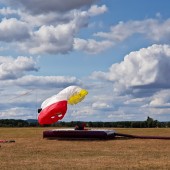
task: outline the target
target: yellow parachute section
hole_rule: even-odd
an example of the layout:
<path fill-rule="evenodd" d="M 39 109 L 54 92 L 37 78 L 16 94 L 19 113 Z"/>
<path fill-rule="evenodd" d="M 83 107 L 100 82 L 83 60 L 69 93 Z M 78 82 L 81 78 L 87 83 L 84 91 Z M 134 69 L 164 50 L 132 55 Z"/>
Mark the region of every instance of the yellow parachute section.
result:
<path fill-rule="evenodd" d="M 88 93 L 88 91 L 84 89 L 81 89 L 80 91 L 74 94 L 68 99 L 68 103 L 72 105 L 76 104 L 82 101 Z"/>

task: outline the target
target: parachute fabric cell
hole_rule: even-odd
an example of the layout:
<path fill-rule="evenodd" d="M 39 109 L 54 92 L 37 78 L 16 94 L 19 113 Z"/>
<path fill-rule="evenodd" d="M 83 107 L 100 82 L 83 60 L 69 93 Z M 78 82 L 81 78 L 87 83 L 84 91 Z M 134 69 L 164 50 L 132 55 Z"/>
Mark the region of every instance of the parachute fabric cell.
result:
<path fill-rule="evenodd" d="M 75 104 L 76 104 L 82 101 L 88 93 L 85 89 L 81 89 L 80 92 L 78 92 L 74 94 L 68 99 L 68 103 L 72 105 Z"/>
<path fill-rule="evenodd" d="M 67 101 L 61 101 L 57 102 L 47 107 L 41 111 L 38 117 L 38 120 L 39 124 L 43 125 L 46 124 L 52 124 L 60 120 L 64 117 L 67 110 Z"/>

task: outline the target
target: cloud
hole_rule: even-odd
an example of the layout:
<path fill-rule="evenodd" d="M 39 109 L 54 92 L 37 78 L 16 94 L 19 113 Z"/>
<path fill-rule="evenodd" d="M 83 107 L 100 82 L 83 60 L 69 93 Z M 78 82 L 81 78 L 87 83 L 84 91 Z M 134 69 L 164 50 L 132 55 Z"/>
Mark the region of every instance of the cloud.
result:
<path fill-rule="evenodd" d="M 85 51 L 89 53 L 93 53 L 95 54 L 105 50 L 105 49 L 110 47 L 113 44 L 109 41 L 102 41 L 98 42 L 94 40 L 91 39 L 86 41 L 86 40 L 75 38 L 77 34 L 83 27 L 87 27 L 89 19 L 89 17 L 96 15 L 98 15 L 104 12 L 105 12 L 106 8 L 105 6 L 99 7 L 95 6 L 94 9 L 92 8 L 89 9 L 90 12 L 84 11 L 78 11 L 70 12 L 70 15 L 65 15 L 66 18 L 64 18 L 60 17 L 60 21 L 66 19 L 68 23 L 64 22 L 58 23 L 58 18 L 54 17 L 54 15 L 50 13 L 51 18 L 50 22 L 56 20 L 57 23 L 49 26 L 44 25 L 40 27 L 37 31 L 32 32 L 32 35 L 29 41 L 26 42 L 19 45 L 21 49 L 25 51 L 28 50 L 32 54 L 39 54 L 48 53 L 50 54 L 63 53 L 63 54 L 73 50 L 73 46 L 75 50 L 81 50 Z M 42 15 L 38 17 L 40 18 L 39 23 L 43 22 L 42 23 L 47 21 L 47 17 L 44 16 L 46 15 Z M 31 21 L 32 19 L 27 17 L 26 19 Z M 49 23 L 49 18 L 48 21 Z"/>
<path fill-rule="evenodd" d="M 43 88 L 43 91 L 49 91 L 53 90 L 57 88 L 62 88 L 66 87 L 70 85 L 80 85 L 82 82 L 78 79 L 76 77 L 70 76 L 42 76 L 30 75 L 27 73 L 37 72 L 39 71 L 39 67 L 37 65 L 37 61 L 31 57 L 20 56 L 16 58 L 4 56 L 0 56 L 0 78 L 1 82 L 0 86 L 2 95 L 5 92 L 4 96 L 6 96 L 7 98 L 7 94 L 12 95 L 11 92 L 13 93 L 17 93 L 23 89 L 38 89 L 40 92 Z M 16 91 L 12 91 L 13 87 Z M 12 97 L 8 97 L 9 98 L 11 98 Z"/>
<path fill-rule="evenodd" d="M 39 89 L 45 89 L 49 90 L 51 88 L 59 88 L 64 87 L 75 84 L 76 85 L 80 85 L 81 81 L 75 77 L 65 76 L 39 76 L 29 75 L 25 75 L 25 76 L 12 80 L 5 81 L 1 83 L 2 85 L 5 84 L 9 86 L 11 85 L 16 86 L 22 87 L 25 88 L 35 88 L 39 87 Z"/>
<path fill-rule="evenodd" d="M 45 14 L 34 15 L 30 15 L 30 14 L 24 12 L 20 12 L 20 19 L 25 22 L 30 24 L 29 25 L 29 26 L 34 27 L 40 27 L 44 25 L 48 25 L 47 26 L 51 25 L 55 26 L 60 24 L 64 24 L 68 23 L 72 20 L 74 20 L 74 11 L 70 11 L 72 12 L 63 13 L 62 15 L 59 13 L 53 12 Z M 37 22 L 34 22 L 35 21 Z"/>
<path fill-rule="evenodd" d="M 104 80 L 110 81 L 114 83 L 114 91 L 117 92 L 129 91 L 135 93 L 140 93 L 142 89 L 143 91 L 141 92 L 145 92 L 145 90 L 152 91 L 152 89 L 170 88 L 170 74 L 168 74 L 170 66 L 170 46 L 168 45 L 156 45 L 156 44 L 147 48 L 143 48 L 138 51 L 132 52 L 129 54 L 125 56 L 124 60 L 120 63 L 114 64 L 109 68 L 109 72 L 94 72 L 92 75 L 93 78 L 98 78 Z"/>
<path fill-rule="evenodd" d="M 76 77 L 64 76 L 41 76 L 43 77 L 39 76 L 38 77 L 36 76 L 37 77 L 31 76 L 26 76 L 28 77 L 23 77 L 21 81 L 18 82 L 21 84 L 25 84 L 25 80 L 27 83 L 28 81 L 30 85 L 34 82 L 38 82 L 35 84 L 38 84 L 42 86 L 42 87 L 45 86 L 47 87 L 48 86 L 56 88 L 56 87 L 60 88 L 58 87 L 68 86 L 74 84 L 79 84 L 80 82 L 78 81 Z"/>
<path fill-rule="evenodd" d="M 113 44 L 111 41 L 104 40 L 102 41 L 97 41 L 92 39 L 84 40 L 86 39 L 75 38 L 74 41 L 74 48 L 75 50 L 79 50 L 92 54 L 96 54 L 101 52 L 114 45 Z"/>
<path fill-rule="evenodd" d="M 36 66 L 36 62 L 30 56 L 30 58 L 22 56 L 20 56 L 16 58 L 1 56 L 0 57 L 0 80 L 5 80 L 16 79 L 22 76 L 27 72 L 34 71 L 38 71 L 38 67 Z"/>
<path fill-rule="evenodd" d="M 169 93 L 170 95 L 170 90 L 168 89 L 164 90 L 162 90 L 158 92 L 152 96 L 150 102 L 147 104 L 142 107 L 160 108 L 165 108 L 163 109 L 167 108 L 170 108 L 170 98 Z"/>
<path fill-rule="evenodd" d="M 24 10 L 28 11 L 33 14 L 38 14 L 42 13 L 55 12 L 55 11 L 60 12 L 66 12 L 75 9 L 77 9 L 88 6 L 92 4 L 98 0 L 64 0 L 63 1 L 59 0 L 50 0 L 50 3 L 46 1 L 40 0 L 32 0 L 26 1 L 18 0 L 18 1 L 14 3 L 13 0 L 2 0 L 3 3 L 14 7 L 18 7 L 18 6 Z"/>
<path fill-rule="evenodd" d="M 35 119 L 36 117 L 35 112 L 36 108 L 35 110 L 31 110 L 31 111 L 30 113 L 30 109 L 22 107 L 23 108 L 19 107 L 16 107 L 12 108 L 9 109 L 8 107 L 8 110 L 1 110 L 0 115 L 1 119 L 19 119 L 24 118 L 26 121 L 26 119 L 30 119 L 34 118 Z"/>
<path fill-rule="evenodd" d="M 135 34 L 141 34 L 145 36 L 147 38 L 156 42 L 165 41 L 169 41 L 170 29 L 168 29 L 170 26 L 170 19 L 168 19 L 164 21 L 156 19 L 145 19 L 147 20 L 139 21 L 134 21 L 120 22 L 116 25 L 115 25 L 110 28 L 110 32 L 99 32 L 94 34 L 95 36 L 111 40 L 115 42 L 116 43 L 121 42 L 125 40 L 129 37 Z"/>
<path fill-rule="evenodd" d="M 101 7 L 96 6 L 98 5 L 95 5 L 91 6 L 92 7 L 88 10 L 88 14 L 91 16 L 93 16 L 101 14 L 106 12 L 107 10 L 107 9 L 106 5 L 102 5 Z"/>
<path fill-rule="evenodd" d="M 105 88 L 97 87 L 95 87 L 97 92 L 97 93 L 92 94 L 92 101 L 91 99 L 92 106 L 91 106 L 93 110 L 98 110 L 99 112 L 99 110 L 104 112 L 105 111 L 110 111 L 114 109 L 113 100 L 114 102 L 114 97 L 111 95 L 112 93 L 109 88 L 107 91 Z M 101 94 L 97 91 L 105 91 L 105 93 L 103 94 Z M 93 92 L 93 89 L 92 90 Z"/>
<path fill-rule="evenodd" d="M 49 4 L 43 1 L 37 0 L 33 2 L 28 2 L 18 1 L 18 7 L 10 0 L 6 2 L 11 6 L 4 8 L 0 9 L 0 14 L 5 17 L 0 23 L 0 40 L 3 42 L 7 42 L 15 47 L 18 51 L 27 52 L 31 54 L 57 54 L 59 53 L 64 54 L 69 52 L 73 50 L 82 50 L 91 53 L 95 54 L 105 50 L 111 46 L 111 41 L 104 41 L 98 42 L 92 39 L 88 40 L 82 40 L 78 38 L 75 38 L 81 29 L 88 26 L 90 18 L 103 13 L 107 11 L 107 7 L 104 5 L 100 6 L 94 5 L 90 7 L 95 1 L 91 0 L 85 1 L 79 1 L 75 0 L 69 1 L 64 5 L 59 1 L 51 1 Z M 29 8 L 32 12 L 30 13 L 26 10 L 23 11 L 23 7 L 27 9 L 29 6 L 33 6 L 33 8 Z M 38 8 L 34 8 L 36 3 L 40 3 Z M 81 8 L 81 7 L 87 6 L 86 10 Z M 63 6 L 63 12 L 60 11 Z M 14 9 L 12 9 L 13 6 L 17 7 Z"/>
<path fill-rule="evenodd" d="M 29 51 L 29 53 L 34 54 L 55 54 L 60 53 L 64 54 L 69 52 L 73 50 L 73 48 L 74 38 L 79 31 L 82 27 L 86 27 L 88 23 L 89 16 L 86 12 L 80 11 L 76 11 L 74 12 L 70 12 L 71 16 L 65 15 L 68 22 L 64 21 L 63 22 L 64 18 L 59 16 L 56 17 L 54 14 L 49 14 L 48 16 L 52 18 L 47 18 L 47 16 L 41 15 L 42 16 L 37 16 L 37 20 L 38 19 L 36 23 L 38 25 L 33 25 L 31 24 L 33 28 L 30 29 L 32 29 L 30 38 L 24 42 L 20 43 L 18 43 L 18 47 L 22 50 L 25 51 Z M 23 19 L 25 19 L 30 22 L 33 20 L 33 17 L 27 17 Z M 34 30 L 34 27 L 42 24 L 48 24 L 46 25 L 43 25 Z M 47 25 L 53 21 L 53 25 Z M 60 20 L 58 23 L 58 18 L 60 18 Z"/>
<path fill-rule="evenodd" d="M 55 27 L 53 26 L 42 26 L 38 31 L 34 32 L 30 40 L 25 43 L 20 44 L 20 48 L 26 51 L 27 49 L 31 54 L 50 53 L 67 53 L 67 52 L 72 50 L 73 39 L 74 33 L 74 26 L 70 24 L 62 24 L 64 25 L 59 25 Z"/>
<path fill-rule="evenodd" d="M 15 41 L 22 41 L 28 39 L 30 37 L 29 26 L 24 22 L 18 20 L 14 18 L 6 19 L 5 17 L 0 23 L 0 41 L 8 42 Z"/>
<path fill-rule="evenodd" d="M 94 33 L 95 39 L 97 36 L 97 40 L 92 38 L 84 39 L 77 37 L 79 33 L 82 28 L 88 27 L 90 22 L 90 18 L 107 12 L 107 8 L 105 4 L 100 6 L 93 4 L 97 1 L 93 0 L 81 1 L 76 0 L 66 1 L 66 4 L 58 0 L 53 0 L 48 3 L 41 0 L 29 1 L 29 3 L 24 1 L 20 0 L 15 3 L 12 0 L 2 1 L 2 3 L 9 5 L 0 9 L 0 14 L 5 17 L 0 23 L 0 40 L 3 42 L 7 42 L 11 45 L 15 46 L 17 50 L 19 50 L 33 54 L 59 54 L 57 53 L 65 54 L 71 51 L 76 50 L 83 51 L 92 54 L 96 54 L 116 45 L 116 44 L 124 41 L 130 37 L 137 34 L 144 35 L 144 37 L 155 42 L 169 42 L 170 29 L 168 29 L 170 25 L 170 19 L 164 20 L 158 19 L 134 20 L 124 22 L 120 22 L 110 28 L 110 32 L 102 32 Z"/>
<path fill-rule="evenodd" d="M 18 11 L 10 8 L 11 7 L 5 7 L 7 8 L 4 7 L 0 9 L 0 15 L 7 16 L 11 15 L 16 14 L 18 15 Z"/>
<path fill-rule="evenodd" d="M 98 110 L 105 109 L 103 110 L 110 109 L 111 109 L 111 106 L 108 104 L 104 102 L 96 102 L 92 104 L 92 108 L 97 110 L 100 109 Z"/>
<path fill-rule="evenodd" d="M 127 106 L 132 107 L 139 107 L 143 105 L 144 105 L 149 102 L 150 99 L 145 97 L 146 98 L 130 98 L 126 99 L 123 103 Z"/>

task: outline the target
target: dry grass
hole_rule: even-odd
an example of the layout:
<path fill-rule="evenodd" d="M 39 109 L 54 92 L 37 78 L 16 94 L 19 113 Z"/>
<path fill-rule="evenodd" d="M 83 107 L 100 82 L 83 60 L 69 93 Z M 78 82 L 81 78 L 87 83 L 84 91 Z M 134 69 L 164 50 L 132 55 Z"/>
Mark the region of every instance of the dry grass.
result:
<path fill-rule="evenodd" d="M 119 139 L 105 141 L 83 140 L 78 141 L 78 140 L 71 141 L 67 140 L 48 140 L 42 138 L 42 132 L 49 128 L 0 128 L 0 139 L 14 139 L 17 143 L 7 143 L 1 144 L 0 153 L 0 169 L 5 170 L 11 169 L 14 170 L 57 170 L 65 170 L 72 169 L 76 170 L 85 169 L 94 169 L 101 170 L 110 169 L 114 170 L 129 169 L 138 170 L 142 169 L 147 170 L 157 169 L 164 170 L 170 170 L 170 140 L 162 140 L 140 139 Z M 125 133 L 141 135 L 155 135 L 170 136 L 170 128 L 168 129 L 116 129 L 117 132 L 121 133 Z"/>

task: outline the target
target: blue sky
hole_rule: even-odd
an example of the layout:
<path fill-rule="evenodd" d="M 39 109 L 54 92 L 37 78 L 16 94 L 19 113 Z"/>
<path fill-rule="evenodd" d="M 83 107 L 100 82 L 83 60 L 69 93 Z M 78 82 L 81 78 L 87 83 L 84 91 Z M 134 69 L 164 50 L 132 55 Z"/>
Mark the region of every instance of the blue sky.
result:
<path fill-rule="evenodd" d="M 68 112 L 62 121 L 119 121 L 146 120 L 148 115 L 149 116 L 160 121 L 170 121 L 170 77 L 169 73 L 170 67 L 170 17 L 169 10 L 170 2 L 167 0 L 162 1 L 158 0 L 143 1 L 129 0 L 65 0 L 61 1 L 57 0 L 51 0 L 47 2 L 42 0 L 29 0 L 25 1 L 19 0 L 0 0 L 0 90 L 0 119 L 10 118 L 19 119 L 26 119 L 37 118 L 37 109 L 46 98 L 57 93 L 64 88 L 70 85 L 76 85 L 88 90 L 89 94 L 84 101 L 74 106 L 68 106 Z"/>

